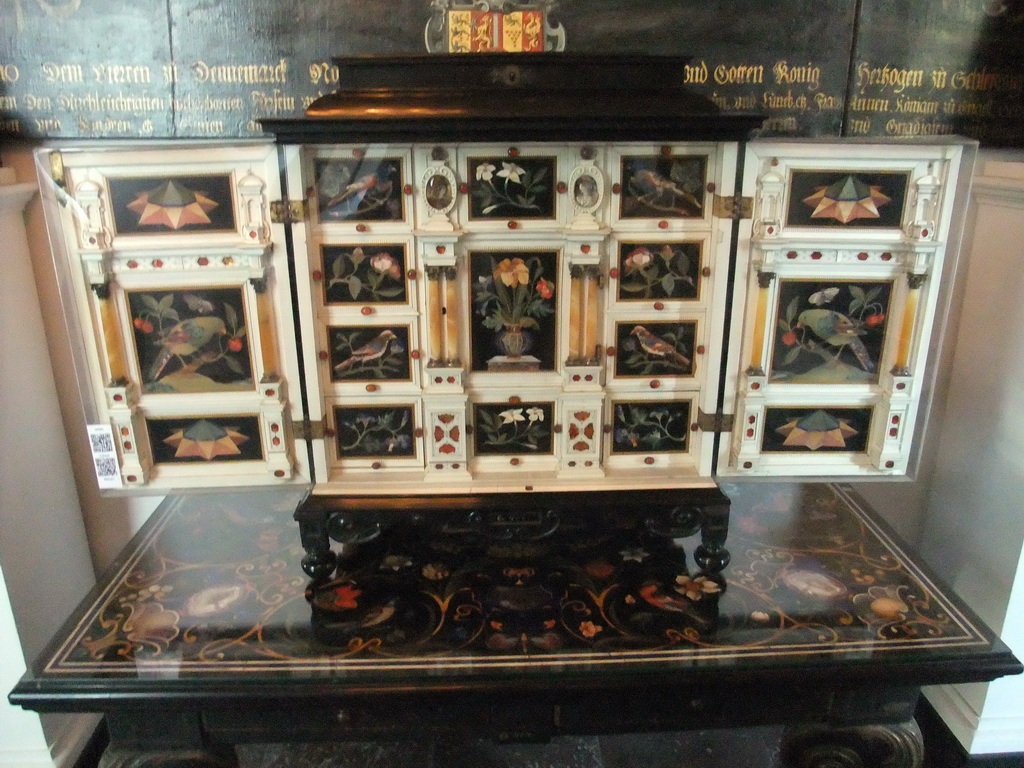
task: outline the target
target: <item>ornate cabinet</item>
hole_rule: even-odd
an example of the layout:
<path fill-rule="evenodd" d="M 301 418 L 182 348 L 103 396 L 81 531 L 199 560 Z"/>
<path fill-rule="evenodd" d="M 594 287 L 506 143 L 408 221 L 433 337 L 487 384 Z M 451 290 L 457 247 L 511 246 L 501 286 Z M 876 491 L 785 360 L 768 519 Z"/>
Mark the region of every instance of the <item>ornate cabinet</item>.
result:
<path fill-rule="evenodd" d="M 929 388 L 929 341 L 942 295 L 956 188 L 966 152 L 963 143 L 897 144 L 746 141 L 757 116 L 723 114 L 677 85 L 684 60 L 544 55 L 338 60 L 345 89 L 313 103 L 304 120 L 267 121 L 277 143 L 46 150 L 60 204 L 50 209 L 69 310 L 83 338 L 80 375 L 97 430 L 98 470 L 131 487 L 314 482 L 314 494 L 357 496 L 712 488 L 716 474 L 897 476 L 913 468 L 916 429 Z"/>

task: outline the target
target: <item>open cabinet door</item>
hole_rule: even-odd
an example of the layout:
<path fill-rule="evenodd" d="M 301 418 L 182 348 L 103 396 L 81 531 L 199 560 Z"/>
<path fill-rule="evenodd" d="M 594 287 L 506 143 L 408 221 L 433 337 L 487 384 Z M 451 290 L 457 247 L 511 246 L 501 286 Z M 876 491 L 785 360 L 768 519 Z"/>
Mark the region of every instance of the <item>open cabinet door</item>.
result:
<path fill-rule="evenodd" d="M 947 260 L 956 256 L 958 229 L 953 225 L 954 199 L 964 160 L 963 144 L 768 142 L 750 142 L 745 157 L 744 195 L 753 197 L 753 221 L 745 224 L 738 250 L 734 335 L 729 357 L 726 412 L 735 414 L 731 439 L 722 445 L 719 474 L 806 476 L 900 476 L 913 469 L 917 428 L 932 382 L 930 353 L 937 308 L 946 286 Z"/>
<path fill-rule="evenodd" d="M 40 152 L 41 165 L 54 170 L 53 201 L 48 212 L 67 314 L 84 346 L 79 374 L 101 486 L 164 489 L 184 487 L 272 484 L 308 481 L 305 453 L 295 451 L 292 424 L 303 419 L 296 397 L 300 390 L 283 228 L 270 222 L 270 201 L 280 198 L 277 150 L 263 143 L 232 146 L 146 146 Z"/>

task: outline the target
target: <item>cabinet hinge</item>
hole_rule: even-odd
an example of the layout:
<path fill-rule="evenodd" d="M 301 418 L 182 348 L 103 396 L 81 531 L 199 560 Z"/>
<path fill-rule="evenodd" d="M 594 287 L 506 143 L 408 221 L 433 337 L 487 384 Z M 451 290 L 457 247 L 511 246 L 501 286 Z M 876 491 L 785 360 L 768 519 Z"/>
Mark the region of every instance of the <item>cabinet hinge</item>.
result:
<path fill-rule="evenodd" d="M 731 196 L 722 196 L 715 194 L 713 204 L 713 212 L 716 217 L 734 219 L 744 219 L 752 217 L 753 209 L 753 197 Z"/>
<path fill-rule="evenodd" d="M 48 158 L 50 175 L 55 184 L 66 191 L 66 178 L 62 155 L 60 151 L 51 151 Z"/>
<path fill-rule="evenodd" d="M 291 200 L 286 199 L 273 201 L 269 204 L 272 223 L 290 224 L 307 219 L 308 210 L 307 205 L 305 200 Z"/>
<path fill-rule="evenodd" d="M 707 413 L 702 410 L 698 410 L 697 426 L 700 430 L 706 432 L 731 432 L 734 425 L 734 417 L 732 414 L 712 413 Z"/>
<path fill-rule="evenodd" d="M 324 420 L 316 421 L 304 420 L 301 422 L 294 422 L 294 429 L 296 438 L 304 440 L 323 439 L 326 435 L 326 425 Z"/>

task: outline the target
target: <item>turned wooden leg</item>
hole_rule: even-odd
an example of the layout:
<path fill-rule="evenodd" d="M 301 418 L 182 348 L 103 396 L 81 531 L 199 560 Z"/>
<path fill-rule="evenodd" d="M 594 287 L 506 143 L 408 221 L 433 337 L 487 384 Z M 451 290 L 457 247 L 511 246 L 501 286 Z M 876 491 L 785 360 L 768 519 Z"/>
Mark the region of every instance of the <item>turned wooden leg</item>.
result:
<path fill-rule="evenodd" d="M 825 726 L 807 726 L 790 728 L 784 735 L 781 750 L 783 768 L 923 768 L 924 748 L 922 734 L 916 722 L 912 719 L 902 723 L 887 725 L 870 725 L 836 728 Z"/>
<path fill-rule="evenodd" d="M 301 566 L 304 572 L 316 583 L 324 581 L 332 574 L 336 566 L 336 555 L 331 551 L 326 518 L 318 520 L 299 520 L 300 541 L 306 553 L 301 562 Z"/>
<path fill-rule="evenodd" d="M 695 549 L 694 560 L 704 574 L 717 581 L 724 582 L 721 573 L 730 561 L 731 557 L 725 546 L 728 533 L 730 507 L 728 499 L 723 495 L 724 503 L 714 503 L 701 506 L 700 510 L 701 526 L 701 544 Z"/>

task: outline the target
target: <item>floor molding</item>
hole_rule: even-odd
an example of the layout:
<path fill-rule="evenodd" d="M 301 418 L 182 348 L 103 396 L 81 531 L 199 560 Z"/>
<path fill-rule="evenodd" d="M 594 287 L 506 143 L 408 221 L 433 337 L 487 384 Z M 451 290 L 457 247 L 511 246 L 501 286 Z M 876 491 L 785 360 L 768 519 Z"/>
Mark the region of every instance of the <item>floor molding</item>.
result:
<path fill-rule="evenodd" d="M 926 698 L 921 696 L 915 717 L 922 731 L 925 744 L 925 768 L 1024 768 L 1024 753 L 1016 753 L 981 755 L 969 755 Z"/>

